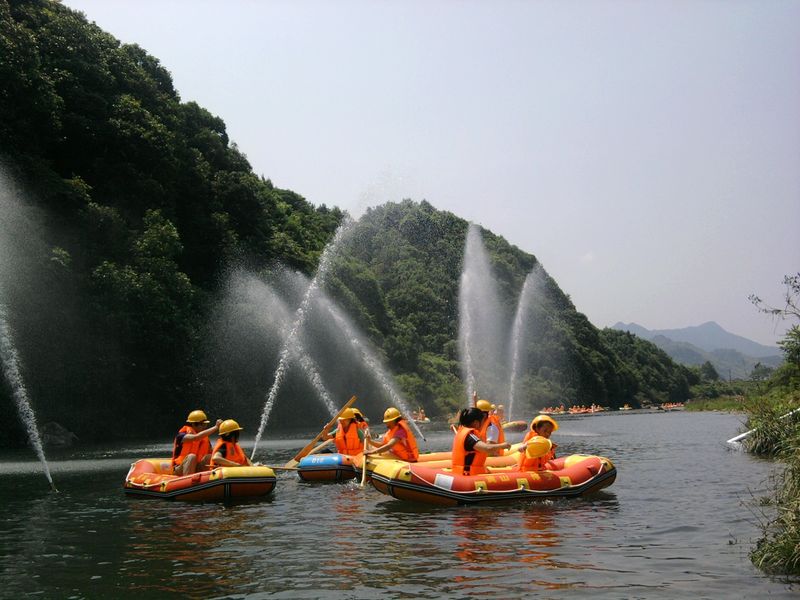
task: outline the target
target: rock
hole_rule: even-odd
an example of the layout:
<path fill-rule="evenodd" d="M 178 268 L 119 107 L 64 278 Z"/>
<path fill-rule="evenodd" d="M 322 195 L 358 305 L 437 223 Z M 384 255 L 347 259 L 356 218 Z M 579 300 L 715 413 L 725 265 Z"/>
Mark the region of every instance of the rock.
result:
<path fill-rule="evenodd" d="M 43 446 L 56 447 L 71 447 L 74 443 L 78 441 L 78 437 L 73 433 L 58 423 L 54 422 L 47 422 L 42 428 L 40 432 L 42 439 Z"/>

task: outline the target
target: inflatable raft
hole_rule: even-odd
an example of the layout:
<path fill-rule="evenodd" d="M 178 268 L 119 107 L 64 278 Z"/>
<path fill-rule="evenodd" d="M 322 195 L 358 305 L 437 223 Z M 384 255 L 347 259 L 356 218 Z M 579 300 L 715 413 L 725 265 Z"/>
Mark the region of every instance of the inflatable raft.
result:
<path fill-rule="evenodd" d="M 449 506 L 497 501 L 527 500 L 533 498 L 569 497 L 590 494 L 611 485 L 616 477 L 616 469 L 610 460 L 601 456 L 573 455 L 551 461 L 552 470 L 532 472 L 516 471 L 516 467 L 490 468 L 491 472 L 483 475 L 469 476 L 453 474 L 450 469 L 400 461 L 367 461 L 371 467 L 371 483 L 378 491 L 402 500 Z"/>
<path fill-rule="evenodd" d="M 191 475 L 179 476 L 170 474 L 172 461 L 168 458 L 140 459 L 132 464 L 124 484 L 125 494 L 172 500 L 203 501 L 215 501 L 249 497 L 265 496 L 273 490 L 276 484 L 276 476 L 271 468 L 262 466 L 244 467 L 221 467 Z"/>
<path fill-rule="evenodd" d="M 353 465 L 353 461 L 354 457 L 348 455 L 336 453 L 328 453 L 305 456 L 301 459 L 297 467 L 297 474 L 301 480 L 310 482 L 327 481 L 343 481 L 357 477 Z"/>
<path fill-rule="evenodd" d="M 511 421 L 503 423 L 502 427 L 504 431 L 517 432 L 521 432 L 527 430 L 529 424 L 525 421 L 518 421 Z"/>

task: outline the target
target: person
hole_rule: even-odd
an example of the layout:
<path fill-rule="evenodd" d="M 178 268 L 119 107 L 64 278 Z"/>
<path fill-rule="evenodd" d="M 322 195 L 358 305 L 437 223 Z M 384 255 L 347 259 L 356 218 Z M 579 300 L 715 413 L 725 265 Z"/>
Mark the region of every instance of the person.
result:
<path fill-rule="evenodd" d="M 220 424 L 219 429 L 219 437 L 212 451 L 211 467 L 225 466 L 230 467 L 249 466 L 253 466 L 253 464 L 244 452 L 238 443 L 240 432 L 243 428 L 233 419 L 227 419 Z"/>
<path fill-rule="evenodd" d="M 548 461 L 555 459 L 555 451 L 558 445 L 551 441 L 551 449 L 542 456 L 537 456 L 535 450 L 537 445 L 532 444 L 528 447 L 527 442 L 538 436 L 549 439 L 552 433 L 558 429 L 558 424 L 552 417 L 540 414 L 532 420 L 529 430 L 523 438 L 523 444 L 518 462 L 518 470 L 525 471 L 531 471 L 546 470 Z"/>
<path fill-rule="evenodd" d="M 181 476 L 193 474 L 199 470 L 206 470 L 209 466 L 211 455 L 210 435 L 217 432 L 222 421 L 218 419 L 213 427 L 207 428 L 209 421 L 205 413 L 201 410 L 193 410 L 188 414 L 185 425 L 178 432 L 174 439 L 172 457 L 173 474 Z"/>
<path fill-rule="evenodd" d="M 481 432 L 484 421 L 488 419 L 487 413 L 476 406 L 471 408 L 463 409 L 459 415 L 459 427 L 454 438 L 452 450 L 452 470 L 454 474 L 475 475 L 488 472 L 484 465 L 488 454 L 496 451 L 510 449 L 510 444 L 506 442 L 498 443 L 491 443 L 486 441 Z"/>
<path fill-rule="evenodd" d="M 487 418 L 482 422 L 481 431 L 481 438 L 488 443 L 497 444 L 501 444 L 505 442 L 505 435 L 500 420 L 494 412 L 495 406 L 485 399 L 478 399 L 477 392 L 473 392 L 473 405 L 485 413 Z M 500 450 L 495 452 L 496 455 L 502 455 L 504 451 Z"/>
<path fill-rule="evenodd" d="M 419 454 L 416 438 L 405 420 L 397 408 L 391 407 L 385 411 L 383 421 L 387 427 L 387 431 L 382 439 L 380 447 L 368 438 L 368 444 L 374 446 L 366 451 L 364 455 L 377 454 L 387 451 L 396 458 L 409 462 L 417 462 Z"/>
<path fill-rule="evenodd" d="M 363 413 L 357 408 L 353 407 L 352 410 L 353 411 L 356 424 L 361 430 L 368 430 L 369 426 L 368 422 L 363 415 Z"/>
<path fill-rule="evenodd" d="M 336 448 L 339 453 L 353 456 L 362 452 L 364 445 L 365 430 L 360 427 L 358 422 L 356 413 L 357 409 L 347 408 L 341 414 L 338 418 L 337 427 L 335 433 L 332 437 L 335 442 Z"/>
<path fill-rule="evenodd" d="M 504 405 L 498 403 L 495 413 L 498 419 L 498 420 L 501 424 L 505 422 L 505 420 Z"/>

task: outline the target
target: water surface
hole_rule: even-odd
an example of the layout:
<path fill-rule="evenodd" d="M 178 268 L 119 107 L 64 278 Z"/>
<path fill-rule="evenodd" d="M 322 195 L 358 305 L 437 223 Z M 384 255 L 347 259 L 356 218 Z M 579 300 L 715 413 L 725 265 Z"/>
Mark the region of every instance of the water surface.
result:
<path fill-rule="evenodd" d="M 6 452 L 0 458 L 1 597 L 96 598 L 186 597 L 191 598 L 456 598 L 479 597 L 514 598 L 708 598 L 795 597 L 798 587 L 760 574 L 749 561 L 748 553 L 759 536 L 754 499 L 766 493 L 775 464 L 727 449 L 724 442 L 741 428 L 739 416 L 714 413 L 638 413 L 566 417 L 553 437 L 560 454 L 599 453 L 614 459 L 620 473 L 613 486 L 590 498 L 451 508 L 430 507 L 400 502 L 357 484 L 310 484 L 299 482 L 293 473 L 281 474 L 272 499 L 231 505 L 171 502 L 125 497 L 120 486 L 132 459 L 169 453 L 167 444 L 49 452 L 54 480 L 61 493 L 48 493 L 47 483 L 30 452 Z M 306 439 L 270 439 L 269 431 L 256 459 L 281 465 Z M 429 450 L 449 447 L 450 434 L 432 431 L 427 436 Z"/>

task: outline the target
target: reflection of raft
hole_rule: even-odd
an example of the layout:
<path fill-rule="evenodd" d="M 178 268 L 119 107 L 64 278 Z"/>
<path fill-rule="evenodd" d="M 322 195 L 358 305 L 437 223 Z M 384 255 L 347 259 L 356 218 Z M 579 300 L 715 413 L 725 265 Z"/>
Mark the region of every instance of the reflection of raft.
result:
<path fill-rule="evenodd" d="M 141 459 L 132 464 L 124 484 L 124 490 L 126 494 L 174 500 L 211 501 L 268 495 L 276 485 L 275 471 L 268 467 L 221 467 L 191 475 L 179 476 L 170 474 L 172 461 L 168 458 L 157 459 Z"/>
<path fill-rule="evenodd" d="M 306 456 L 301 459 L 298 465 L 298 476 L 305 481 L 340 481 L 354 478 L 356 474 L 353 468 L 353 456 L 336 453 L 329 453 L 327 454 L 319 454 Z"/>
<path fill-rule="evenodd" d="M 526 421 L 521 421 L 511 421 L 503 423 L 502 426 L 505 431 L 515 432 L 519 432 L 527 430 L 528 424 Z"/>
<path fill-rule="evenodd" d="M 609 459 L 597 456 L 572 455 L 552 461 L 553 470 L 533 472 L 524 472 L 499 468 L 488 474 L 472 476 L 454 475 L 449 469 L 433 467 L 418 463 L 414 464 L 398 461 L 368 461 L 373 468 L 371 480 L 375 488 L 385 494 L 404 500 L 444 505 L 468 504 L 492 501 L 577 496 L 591 493 L 611 485 L 616 478 L 616 469 Z"/>

